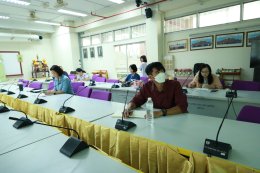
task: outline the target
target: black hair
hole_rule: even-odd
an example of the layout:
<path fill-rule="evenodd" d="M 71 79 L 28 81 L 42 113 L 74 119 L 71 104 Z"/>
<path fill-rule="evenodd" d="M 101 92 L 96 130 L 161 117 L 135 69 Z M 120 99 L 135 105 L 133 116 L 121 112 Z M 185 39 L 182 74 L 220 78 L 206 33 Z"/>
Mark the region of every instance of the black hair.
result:
<path fill-rule="evenodd" d="M 143 62 L 147 62 L 147 57 L 144 55 L 143 55 L 139 58 L 144 60 L 143 61 Z"/>
<path fill-rule="evenodd" d="M 77 67 L 76 72 L 81 72 L 86 73 L 86 71 L 82 70 L 84 69 L 78 68 Z"/>
<path fill-rule="evenodd" d="M 164 73 L 165 71 L 165 69 L 163 65 L 161 64 L 163 63 L 157 62 L 153 62 L 149 64 L 148 64 L 145 70 L 145 71 L 147 75 L 151 75 L 152 73 L 153 68 L 155 68 L 159 71 L 163 70 Z"/>
<path fill-rule="evenodd" d="M 54 71 L 60 76 L 64 75 L 63 74 L 63 70 L 57 65 L 53 65 L 50 69 L 50 71 Z"/>
<path fill-rule="evenodd" d="M 137 72 L 137 66 L 134 64 L 132 64 L 128 67 L 130 68 L 134 71 L 132 72 Z"/>
<path fill-rule="evenodd" d="M 211 83 L 212 85 L 213 79 L 211 67 L 207 64 L 201 64 L 199 72 L 198 81 L 201 85 L 202 84 L 204 83 L 204 78 L 201 74 L 202 69 L 207 68 L 208 68 L 209 72 L 209 74 L 207 78 L 209 86 Z"/>

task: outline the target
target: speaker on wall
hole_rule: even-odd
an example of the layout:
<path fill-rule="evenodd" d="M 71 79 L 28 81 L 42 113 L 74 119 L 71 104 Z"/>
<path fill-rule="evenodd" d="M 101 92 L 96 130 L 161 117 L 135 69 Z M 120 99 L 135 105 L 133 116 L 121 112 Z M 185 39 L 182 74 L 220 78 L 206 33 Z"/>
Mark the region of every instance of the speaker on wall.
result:
<path fill-rule="evenodd" d="M 152 18 L 153 13 L 151 9 L 152 8 L 146 8 L 145 10 L 146 18 Z"/>

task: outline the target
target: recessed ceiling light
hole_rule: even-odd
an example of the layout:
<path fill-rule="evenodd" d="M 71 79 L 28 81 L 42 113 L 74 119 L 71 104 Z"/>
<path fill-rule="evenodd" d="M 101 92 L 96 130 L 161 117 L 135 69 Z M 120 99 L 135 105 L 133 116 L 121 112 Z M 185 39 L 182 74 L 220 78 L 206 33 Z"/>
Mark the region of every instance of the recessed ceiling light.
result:
<path fill-rule="evenodd" d="M 35 21 L 35 23 L 46 24 L 47 25 L 51 25 L 60 26 L 62 24 L 50 22 L 42 21 Z"/>
<path fill-rule="evenodd" d="M 4 16 L 0 15 L 0 19 L 9 19 L 11 17 L 7 16 Z"/>
<path fill-rule="evenodd" d="M 120 0 L 108 0 L 115 3 L 120 4 L 124 3 L 126 1 Z"/>
<path fill-rule="evenodd" d="M 30 2 L 23 0 L 3 0 L 1 1 L 12 3 L 19 5 L 23 5 L 26 6 L 30 5 Z"/>
<path fill-rule="evenodd" d="M 58 11 L 58 12 L 71 15 L 83 17 L 87 16 L 87 14 L 76 12 L 62 9 L 61 9 L 59 10 Z"/>

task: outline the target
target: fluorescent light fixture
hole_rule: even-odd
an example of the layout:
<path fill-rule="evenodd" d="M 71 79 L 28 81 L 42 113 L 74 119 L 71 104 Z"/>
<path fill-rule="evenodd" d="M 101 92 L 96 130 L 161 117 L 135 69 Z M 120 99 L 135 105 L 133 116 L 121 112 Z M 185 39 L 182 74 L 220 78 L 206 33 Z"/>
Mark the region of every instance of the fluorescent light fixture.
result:
<path fill-rule="evenodd" d="M 21 34 L 7 33 L 0 33 L 0 37 L 5 37 L 9 38 L 7 37 L 14 38 L 21 38 L 28 39 L 37 40 L 41 40 L 42 38 L 43 37 L 38 35 L 32 34 Z"/>
<path fill-rule="evenodd" d="M 23 5 L 26 6 L 30 5 L 30 2 L 23 0 L 3 0 L 1 1 L 12 3 L 19 5 Z"/>
<path fill-rule="evenodd" d="M 107 0 L 118 4 L 121 4 L 125 2 L 126 1 L 120 0 Z"/>
<path fill-rule="evenodd" d="M 60 24 L 58 23 L 49 22 L 43 21 L 35 21 L 35 23 L 46 24 L 47 25 L 51 25 L 60 26 Z"/>
<path fill-rule="evenodd" d="M 87 16 L 87 14 L 76 12 L 62 9 L 58 10 L 58 12 L 62 13 L 76 16 L 85 17 Z"/>
<path fill-rule="evenodd" d="M 0 19 L 9 19 L 11 17 L 7 16 L 0 15 Z"/>

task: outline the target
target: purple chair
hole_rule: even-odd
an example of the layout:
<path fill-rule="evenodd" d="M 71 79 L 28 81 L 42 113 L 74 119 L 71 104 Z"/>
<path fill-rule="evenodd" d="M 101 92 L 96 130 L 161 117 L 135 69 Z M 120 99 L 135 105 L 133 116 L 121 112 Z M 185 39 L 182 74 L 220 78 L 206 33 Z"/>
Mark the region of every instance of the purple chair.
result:
<path fill-rule="evenodd" d="M 31 88 L 38 90 L 38 89 L 42 89 L 42 82 L 34 82 L 30 83 L 28 87 Z"/>
<path fill-rule="evenodd" d="M 53 90 L 54 88 L 54 82 L 52 82 L 54 81 L 50 82 L 48 86 L 48 90 Z"/>
<path fill-rule="evenodd" d="M 260 82 L 246 81 L 238 80 L 234 80 L 232 84 L 231 89 L 236 90 L 240 90 L 255 91 L 260 91 Z"/>
<path fill-rule="evenodd" d="M 249 122 L 256 123 L 260 124 L 260 107 L 252 106 L 248 105 L 245 105 L 241 110 L 237 118 L 238 121 L 244 121 Z"/>
<path fill-rule="evenodd" d="M 79 86 L 84 86 L 84 82 L 71 82 L 71 85 L 74 93 L 77 93 Z"/>
<path fill-rule="evenodd" d="M 90 96 L 90 98 L 98 99 L 107 101 L 111 101 L 112 94 L 111 93 L 111 92 L 99 90 L 93 90 Z"/>
<path fill-rule="evenodd" d="M 84 97 L 90 97 L 90 96 L 92 92 L 92 88 L 81 86 L 79 86 L 78 89 L 77 93 L 76 94 L 76 95 Z"/>
<path fill-rule="evenodd" d="M 99 74 L 95 74 L 92 76 L 92 80 L 94 80 L 98 77 L 100 77 L 100 75 Z"/>
<path fill-rule="evenodd" d="M 97 82 L 106 82 L 106 78 L 104 77 L 96 77 L 95 80 Z"/>
<path fill-rule="evenodd" d="M 143 84 L 147 83 L 149 78 L 147 77 L 140 77 L 140 81 L 141 80 L 145 83 Z"/>
<path fill-rule="evenodd" d="M 19 78 L 18 83 L 23 84 L 23 87 L 27 87 L 29 83 L 29 80 L 20 79 Z"/>
<path fill-rule="evenodd" d="M 119 83 L 119 80 L 117 79 L 107 79 L 106 82 L 109 83 Z"/>
<path fill-rule="evenodd" d="M 75 79 L 76 75 L 74 74 L 70 74 L 68 75 L 70 79 L 71 80 Z"/>

